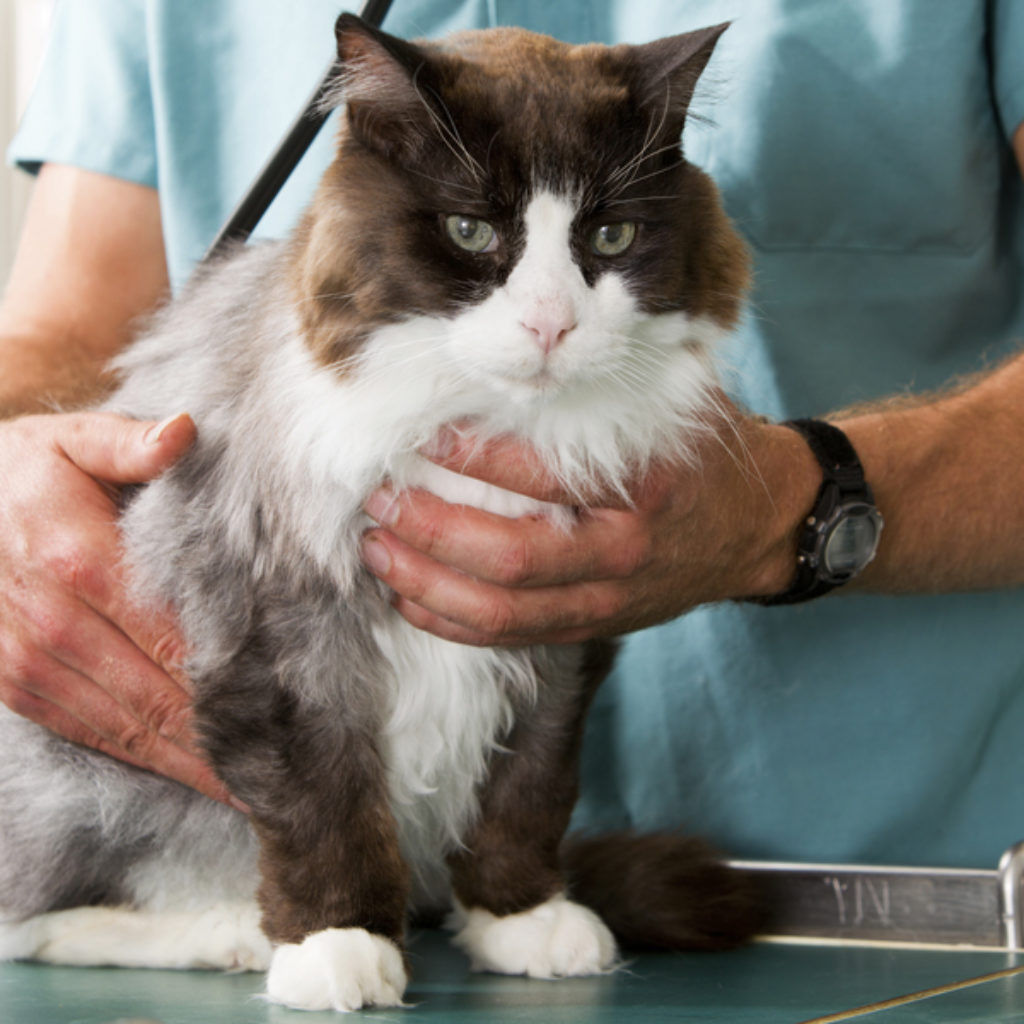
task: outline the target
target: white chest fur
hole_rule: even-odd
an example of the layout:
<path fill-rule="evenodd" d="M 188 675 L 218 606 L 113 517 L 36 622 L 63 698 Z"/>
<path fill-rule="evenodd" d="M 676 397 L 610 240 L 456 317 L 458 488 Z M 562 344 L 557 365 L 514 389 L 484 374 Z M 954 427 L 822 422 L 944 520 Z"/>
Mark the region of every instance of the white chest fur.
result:
<path fill-rule="evenodd" d="M 532 693 L 536 680 L 526 652 L 473 648 L 450 643 L 413 628 L 394 613 L 376 631 L 376 638 L 391 669 L 389 703 L 382 738 L 393 810 L 398 821 L 403 852 L 414 873 L 414 901 L 431 902 L 445 891 L 444 854 L 455 847 L 477 811 L 476 789 L 486 773 L 488 757 L 512 723 L 512 697 Z"/>

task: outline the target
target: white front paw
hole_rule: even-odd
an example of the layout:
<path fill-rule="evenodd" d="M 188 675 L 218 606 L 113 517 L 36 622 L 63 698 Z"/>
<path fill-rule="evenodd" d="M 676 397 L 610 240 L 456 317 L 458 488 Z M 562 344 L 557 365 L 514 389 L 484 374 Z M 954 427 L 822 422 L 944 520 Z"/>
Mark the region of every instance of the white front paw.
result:
<path fill-rule="evenodd" d="M 461 927 L 453 941 L 470 956 L 472 969 L 507 974 L 524 974 L 538 979 L 599 974 L 613 969 L 618 960 L 614 938 L 598 916 L 586 908 L 559 895 L 527 911 L 500 918 L 481 908 L 460 909 Z"/>
<path fill-rule="evenodd" d="M 361 928 L 323 930 L 307 936 L 301 943 L 283 945 L 275 949 L 267 977 L 266 996 L 269 1000 L 295 1009 L 353 1011 L 365 1006 L 389 1007 L 402 1005 L 402 997 L 408 980 L 401 952 L 393 942 Z"/>

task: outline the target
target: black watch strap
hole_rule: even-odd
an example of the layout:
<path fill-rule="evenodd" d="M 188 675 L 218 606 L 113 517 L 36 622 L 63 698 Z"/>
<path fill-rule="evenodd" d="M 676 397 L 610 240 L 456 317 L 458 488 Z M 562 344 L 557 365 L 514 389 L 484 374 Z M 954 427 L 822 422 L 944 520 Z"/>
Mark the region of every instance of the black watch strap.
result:
<path fill-rule="evenodd" d="M 855 571 L 839 578 L 822 573 L 817 532 L 825 516 L 834 509 L 852 502 L 874 507 L 874 498 L 855 450 L 844 432 L 830 423 L 813 419 L 796 419 L 781 424 L 801 433 L 821 466 L 823 478 L 814 506 L 804 523 L 799 536 L 796 574 L 791 586 L 780 594 L 753 599 L 758 603 L 766 605 L 796 604 L 825 595 L 854 577 Z"/>

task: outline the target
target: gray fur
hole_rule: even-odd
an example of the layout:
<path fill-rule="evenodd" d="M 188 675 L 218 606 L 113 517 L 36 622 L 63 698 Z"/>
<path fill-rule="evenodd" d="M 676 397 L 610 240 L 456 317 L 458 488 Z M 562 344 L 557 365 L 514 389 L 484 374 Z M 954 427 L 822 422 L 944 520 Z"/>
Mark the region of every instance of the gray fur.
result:
<path fill-rule="evenodd" d="M 187 407 L 204 426 L 198 444 L 176 469 L 131 499 L 122 522 L 141 591 L 174 602 L 192 646 L 188 669 L 196 680 L 208 680 L 216 667 L 230 663 L 254 628 L 253 568 L 259 563 L 262 594 L 274 594 L 282 615 L 274 632 L 295 635 L 286 609 L 299 616 L 296 590 L 310 587 L 308 576 L 300 584 L 293 558 L 275 563 L 260 551 L 259 501 L 268 499 L 275 486 L 272 467 L 265 480 L 251 480 L 248 469 L 224 458 L 229 433 L 246 436 L 245 421 L 260 418 L 250 383 L 258 377 L 260 356 L 275 342 L 270 325 L 277 320 L 259 300 L 282 254 L 282 246 L 255 248 L 222 265 L 155 321 L 144 343 L 124 359 L 135 368 L 106 408 L 139 418 L 161 418 Z M 70 743 L 0 708 L 0 746 L 7 754 L 0 767 L 0 920 L 18 920 L 44 911 L 85 904 L 188 905 L 215 890 L 224 898 L 252 896 L 255 884 L 254 844 L 244 815 L 213 803 L 182 786 Z M 360 629 L 344 630 L 332 621 L 319 635 L 351 643 L 351 651 L 313 651 L 312 656 L 366 660 L 368 651 L 359 648 Z M 171 858 L 178 863 L 167 875 L 179 892 L 154 891 L 146 869 L 151 862 Z M 321 606 L 336 601 L 336 589 L 325 584 Z M 257 785 L 261 767 L 248 770 Z M 283 661 L 297 654 L 284 648 Z M 261 439 L 250 434 L 255 452 Z M 232 495 L 248 496 L 241 506 Z"/>

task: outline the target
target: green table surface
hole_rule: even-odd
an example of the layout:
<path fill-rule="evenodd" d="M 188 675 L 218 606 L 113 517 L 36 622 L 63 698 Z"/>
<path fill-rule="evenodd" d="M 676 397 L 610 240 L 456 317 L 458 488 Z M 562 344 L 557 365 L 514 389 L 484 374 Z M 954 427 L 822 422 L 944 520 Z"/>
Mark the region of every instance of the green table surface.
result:
<path fill-rule="evenodd" d="M 402 1010 L 365 1010 L 356 1019 L 409 1024 L 413 1021 L 494 1024 L 525 1021 L 564 1024 L 684 1022 L 688 1024 L 796 1024 L 824 1020 L 866 1020 L 868 1024 L 959 1024 L 998 1021 L 1024 1022 L 1024 955 L 994 952 L 760 944 L 727 954 L 641 955 L 611 976 L 553 982 L 474 974 L 442 933 L 422 932 L 413 937 L 410 960 L 415 977 L 406 996 L 412 1006 Z M 27 964 L 1 964 L 0 969 L 0 1024 L 113 1024 L 312 1024 L 340 1019 L 336 1014 L 295 1012 L 260 1002 L 261 976 L 251 974 L 64 968 Z"/>

